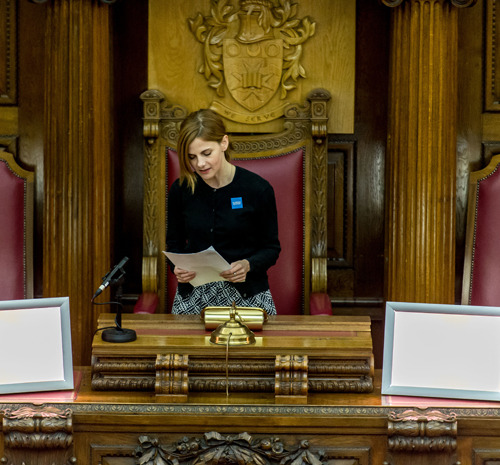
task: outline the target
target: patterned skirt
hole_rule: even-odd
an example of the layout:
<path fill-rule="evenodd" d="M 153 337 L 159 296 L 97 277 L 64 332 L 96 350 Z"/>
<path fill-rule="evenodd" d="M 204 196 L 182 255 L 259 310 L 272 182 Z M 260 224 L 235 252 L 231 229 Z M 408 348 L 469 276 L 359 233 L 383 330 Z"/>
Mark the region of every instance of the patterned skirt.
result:
<path fill-rule="evenodd" d="M 173 301 L 172 314 L 200 314 L 203 308 L 210 306 L 222 306 L 224 307 L 231 306 L 234 301 L 237 307 L 255 307 L 264 309 L 270 315 L 276 315 L 276 309 L 270 290 L 261 292 L 249 298 L 243 298 L 239 292 L 231 285 L 226 281 L 218 281 L 202 285 L 194 288 L 192 292 L 183 298 L 177 291 Z"/>

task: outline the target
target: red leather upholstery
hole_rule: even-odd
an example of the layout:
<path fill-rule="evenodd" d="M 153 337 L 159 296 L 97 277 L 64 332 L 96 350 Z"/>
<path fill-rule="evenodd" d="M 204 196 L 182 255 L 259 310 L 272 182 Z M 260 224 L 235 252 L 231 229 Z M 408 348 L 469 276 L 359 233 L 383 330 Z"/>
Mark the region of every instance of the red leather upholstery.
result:
<path fill-rule="evenodd" d="M 151 314 L 155 313 L 157 307 L 159 302 L 159 298 L 156 292 L 143 292 L 140 296 L 134 307 L 134 313 L 141 313 L 145 314 L 146 313 Z"/>
<path fill-rule="evenodd" d="M 304 246 L 304 151 L 300 149 L 293 152 L 270 158 L 234 160 L 234 164 L 243 167 L 260 175 L 271 183 L 274 189 L 277 203 L 279 235 L 282 250 L 277 263 L 269 271 L 270 286 L 277 309 L 278 314 L 301 314 L 303 306 Z M 167 157 L 167 178 L 169 187 L 179 176 L 178 159 L 175 151 L 168 150 Z M 175 293 L 176 281 L 169 270 L 167 297 L 168 306 L 170 310 Z M 331 313 L 331 306 L 328 300 L 328 307 Z"/>
<path fill-rule="evenodd" d="M 332 307 L 329 295 L 326 293 L 321 293 L 317 292 L 310 295 L 310 315 L 332 315 Z"/>
<path fill-rule="evenodd" d="M 477 181 L 477 189 L 473 246 L 469 301 L 470 305 L 500 306 L 500 185 L 500 168 L 498 164 L 494 171 L 486 177 Z"/>
<path fill-rule="evenodd" d="M 26 298 L 26 281 L 27 277 L 25 249 L 26 225 L 25 218 L 26 210 L 25 206 L 26 180 L 18 176 L 10 169 L 5 160 L 0 159 L 0 300 L 14 300 Z"/>

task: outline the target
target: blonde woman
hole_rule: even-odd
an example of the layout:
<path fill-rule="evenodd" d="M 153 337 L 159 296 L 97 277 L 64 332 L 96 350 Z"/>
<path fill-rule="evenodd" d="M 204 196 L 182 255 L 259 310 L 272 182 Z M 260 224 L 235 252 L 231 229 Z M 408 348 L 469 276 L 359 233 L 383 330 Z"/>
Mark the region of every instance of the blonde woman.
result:
<path fill-rule="evenodd" d="M 272 185 L 256 174 L 231 163 L 229 151 L 230 142 L 221 117 L 212 111 L 203 109 L 190 114 L 181 125 L 177 148 L 180 166 L 180 177 L 173 184 L 168 195 L 167 250 L 176 253 L 195 253 L 212 246 L 230 263 L 230 269 L 220 274 L 228 281 L 219 281 L 195 287 L 189 283 L 196 276 L 194 271 L 172 267 L 178 282 L 172 313 L 183 314 L 196 314 L 208 306 L 229 306 L 234 301 L 237 306 L 261 307 L 270 314 L 277 314 L 269 287 L 267 271 L 277 261 L 280 251 L 275 197 Z"/>

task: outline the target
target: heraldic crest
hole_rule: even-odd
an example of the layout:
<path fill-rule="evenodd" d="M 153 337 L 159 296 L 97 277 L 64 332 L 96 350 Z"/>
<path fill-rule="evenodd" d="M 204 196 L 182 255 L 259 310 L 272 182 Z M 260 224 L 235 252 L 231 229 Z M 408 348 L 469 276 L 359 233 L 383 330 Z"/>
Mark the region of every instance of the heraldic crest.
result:
<path fill-rule="evenodd" d="M 218 99 L 213 101 L 212 108 L 231 120 L 248 123 L 261 123 L 280 117 L 283 113 L 287 92 L 295 88 L 298 79 L 307 77 L 305 71 L 300 62 L 302 54 L 302 44 L 314 35 L 316 24 L 308 17 L 297 19 L 297 4 L 290 0 L 240 0 L 238 6 L 230 0 L 211 0 L 211 16 L 205 17 L 198 13 L 196 17 L 188 20 L 189 26 L 196 39 L 203 44 L 204 62 L 199 70 L 205 77 L 210 87 L 215 89 Z M 226 88 L 233 100 L 229 106 Z M 240 106 L 235 108 L 234 101 Z"/>

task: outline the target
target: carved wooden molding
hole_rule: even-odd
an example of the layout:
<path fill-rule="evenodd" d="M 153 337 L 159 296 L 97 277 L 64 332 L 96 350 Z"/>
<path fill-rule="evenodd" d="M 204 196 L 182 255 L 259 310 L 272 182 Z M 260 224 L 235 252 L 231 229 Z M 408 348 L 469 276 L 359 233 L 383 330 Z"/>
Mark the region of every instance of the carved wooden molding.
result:
<path fill-rule="evenodd" d="M 60 410 L 54 407 L 44 408 L 36 408 L 22 407 L 16 410 L 3 410 L 2 428 L 5 446 L 9 448 L 68 448 L 72 443 L 72 413 L 70 409 Z"/>
<path fill-rule="evenodd" d="M 294 397 L 307 399 L 308 390 L 308 357 L 297 355 L 277 355 L 275 362 L 275 393 L 277 397 Z"/>
<path fill-rule="evenodd" d="M 48 406 L 35 407 L 31 406 L 22 406 L 15 410 L 7 409 L 2 411 L 2 429 L 4 441 L 4 456 L 0 462 L 10 464 L 25 463 L 27 454 L 25 450 L 49 452 L 46 454 L 38 454 L 37 465 L 68 465 L 76 463 L 76 459 L 73 455 L 73 434 L 72 411 L 68 408 L 63 410 L 58 407 Z"/>
<path fill-rule="evenodd" d="M 244 463 L 249 465 L 293 463 L 295 465 L 307 464 L 312 465 L 319 465 L 323 463 L 323 452 L 311 450 L 308 441 L 304 440 L 297 446 L 287 447 L 278 437 L 254 438 L 247 433 L 241 433 L 237 435 L 222 435 L 216 432 L 209 432 L 202 436 L 182 439 L 172 445 L 162 445 L 158 439 L 147 436 L 139 436 L 139 444 L 134 454 L 139 465 L 150 465 L 161 463 L 168 465 L 187 463 L 202 463 L 210 465 L 233 463 Z"/>
<path fill-rule="evenodd" d="M 310 103 L 311 130 L 314 142 L 312 150 L 312 171 L 314 175 L 314 188 L 311 193 L 312 197 L 311 208 L 311 225 L 312 235 L 311 239 L 312 273 L 311 292 L 327 293 L 327 196 L 328 182 L 327 178 L 328 168 L 327 145 L 327 104 L 331 97 L 330 93 L 323 89 L 317 89 L 308 94 L 307 99 Z"/>
<path fill-rule="evenodd" d="M 392 451 L 405 452 L 450 452 L 456 450 L 457 444 L 457 418 L 456 414 L 452 412 L 447 414 L 439 411 L 421 412 L 413 410 L 408 410 L 401 413 L 390 412 L 388 419 L 388 449 Z"/>
<path fill-rule="evenodd" d="M 17 103 L 17 17 L 16 10 L 17 0 L 5 0 L 0 3 L 0 30 L 2 34 L 0 37 L 0 56 L 3 60 L 0 64 L 0 105 L 11 105 Z"/>
<path fill-rule="evenodd" d="M 171 401 L 176 401 L 183 402 L 187 400 L 188 390 L 188 368 L 189 356 L 176 354 L 158 354 L 156 360 L 155 369 L 156 367 L 156 376 L 155 391 L 157 395 L 168 396 Z"/>
<path fill-rule="evenodd" d="M 159 395 L 184 396 L 191 392 L 226 392 L 226 368 L 229 375 L 228 383 L 230 392 L 273 392 L 278 396 L 307 396 L 308 392 L 373 392 L 373 382 L 370 363 L 362 359 L 328 360 L 319 360 L 300 354 L 286 356 L 254 358 L 237 358 L 228 360 L 227 365 L 224 358 L 192 356 L 173 354 L 161 355 L 149 358 L 122 358 L 113 360 L 107 357 L 94 357 L 92 368 L 92 389 L 98 391 L 154 391 Z M 180 400 L 173 397 L 172 401 Z"/>

